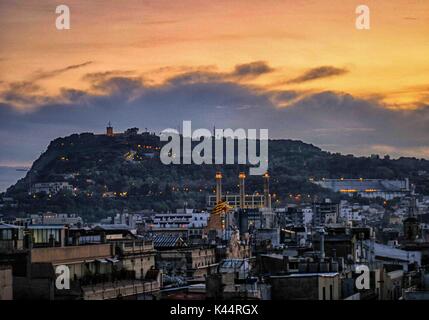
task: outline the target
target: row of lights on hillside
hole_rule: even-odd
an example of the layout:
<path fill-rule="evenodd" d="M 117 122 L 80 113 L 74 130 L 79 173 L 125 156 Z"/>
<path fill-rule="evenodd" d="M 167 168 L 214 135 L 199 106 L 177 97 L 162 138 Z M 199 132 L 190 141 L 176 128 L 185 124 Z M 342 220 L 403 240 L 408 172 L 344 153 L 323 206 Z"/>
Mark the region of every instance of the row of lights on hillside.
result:
<path fill-rule="evenodd" d="M 309 178 L 309 181 L 313 182 L 315 179 L 313 178 Z M 343 181 L 346 179 L 343 177 L 341 177 L 340 180 Z M 361 178 L 358 179 L 361 181 L 362 181 L 365 179 L 361 177 Z M 325 181 L 326 179 L 327 178 L 322 178 L 322 181 Z"/>
<path fill-rule="evenodd" d="M 156 150 L 160 150 L 161 148 L 159 147 L 147 145 L 140 145 L 140 144 L 136 146 L 139 148 L 152 149 Z"/>

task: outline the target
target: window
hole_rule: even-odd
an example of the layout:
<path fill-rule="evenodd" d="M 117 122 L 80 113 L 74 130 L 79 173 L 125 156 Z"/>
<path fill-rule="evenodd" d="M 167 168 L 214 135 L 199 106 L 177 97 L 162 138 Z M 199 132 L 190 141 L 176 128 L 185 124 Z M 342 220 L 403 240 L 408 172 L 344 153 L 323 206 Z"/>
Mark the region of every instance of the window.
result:
<path fill-rule="evenodd" d="M 330 288 L 330 300 L 333 300 L 333 287 L 331 283 Z"/>
<path fill-rule="evenodd" d="M 7 240 L 12 239 L 12 231 L 10 230 L 2 230 L 2 233 L 0 239 Z"/>
<path fill-rule="evenodd" d="M 326 300 L 326 290 L 325 289 L 327 288 L 323 287 L 323 293 L 322 300 Z"/>

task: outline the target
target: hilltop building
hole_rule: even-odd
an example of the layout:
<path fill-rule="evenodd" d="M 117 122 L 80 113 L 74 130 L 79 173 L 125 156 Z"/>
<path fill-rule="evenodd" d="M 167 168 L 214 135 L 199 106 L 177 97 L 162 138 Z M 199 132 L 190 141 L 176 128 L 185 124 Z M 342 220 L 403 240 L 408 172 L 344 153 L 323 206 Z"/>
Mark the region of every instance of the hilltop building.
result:
<path fill-rule="evenodd" d="M 73 190 L 73 186 L 68 183 L 70 182 L 39 182 L 41 183 L 36 183 L 32 186 L 31 191 L 32 194 L 42 193 L 49 194 L 47 195 L 51 194 L 53 195 L 58 193 L 58 192 L 66 190 L 67 191 L 71 191 Z"/>
<path fill-rule="evenodd" d="M 212 200 L 209 199 L 208 204 L 210 208 L 213 200 L 217 201 L 211 212 L 205 234 L 207 235 L 210 243 L 212 243 L 220 240 L 229 241 L 237 231 L 241 238 L 251 242 L 256 247 L 277 246 L 280 242 L 280 231 L 276 214 L 271 207 L 271 196 L 269 192 L 269 181 L 270 177 L 268 173 L 263 174 L 264 190 L 263 196 L 255 195 L 259 197 L 258 203 L 253 202 L 255 196 L 247 196 L 245 190 L 245 183 L 246 175 L 243 171 L 238 174 L 239 184 L 239 194 L 231 197 L 224 196 L 222 192 L 222 175 L 219 171 L 215 176 L 216 182 L 216 194 Z"/>
<path fill-rule="evenodd" d="M 269 183 L 270 177 L 267 171 L 263 176 L 263 187 L 264 191 L 263 194 L 255 193 L 257 194 L 246 194 L 245 187 L 246 174 L 243 172 L 239 173 L 239 194 L 230 194 L 222 192 L 222 179 L 223 177 L 221 172 L 217 172 L 215 177 L 216 181 L 216 195 L 209 195 L 207 199 L 207 207 L 211 209 L 219 202 L 224 201 L 233 209 L 240 208 L 244 209 L 245 208 L 249 209 L 260 208 L 271 208 L 271 197 L 269 189 Z"/>
<path fill-rule="evenodd" d="M 113 137 L 114 135 L 113 127 L 112 126 L 110 122 L 109 122 L 107 127 L 106 128 L 106 135 L 109 137 Z"/>
<path fill-rule="evenodd" d="M 330 189 L 332 191 L 350 195 L 358 195 L 365 198 L 375 198 L 379 197 L 388 200 L 398 197 L 403 197 L 407 195 L 411 192 L 410 184 L 408 178 L 403 180 L 370 179 L 342 179 L 324 179 L 320 181 L 312 181 L 316 184 L 324 188 Z"/>

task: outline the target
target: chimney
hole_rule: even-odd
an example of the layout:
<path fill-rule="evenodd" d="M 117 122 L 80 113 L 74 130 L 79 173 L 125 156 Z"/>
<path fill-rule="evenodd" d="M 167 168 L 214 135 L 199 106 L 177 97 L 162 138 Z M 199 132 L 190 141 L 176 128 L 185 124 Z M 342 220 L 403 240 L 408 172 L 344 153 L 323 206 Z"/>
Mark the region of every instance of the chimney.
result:
<path fill-rule="evenodd" d="M 264 183 L 264 207 L 267 208 L 271 208 L 271 197 L 269 191 L 269 181 L 270 177 L 268 172 L 267 172 L 263 175 Z"/>
<path fill-rule="evenodd" d="M 325 255 L 325 230 L 322 228 L 323 229 L 319 230 L 320 236 L 320 260 L 323 261 L 324 261 Z"/>
<path fill-rule="evenodd" d="M 222 174 L 221 172 L 217 172 L 215 176 L 216 180 L 216 204 L 220 203 L 222 200 Z"/>
<path fill-rule="evenodd" d="M 27 249 L 31 250 L 33 247 L 33 237 L 30 231 L 27 229 L 24 234 L 24 248 Z"/>
<path fill-rule="evenodd" d="M 49 247 L 55 247 L 55 239 L 53 234 L 50 234 L 49 237 L 48 242 L 49 240 Z"/>
<path fill-rule="evenodd" d="M 72 240 L 72 245 L 74 246 L 78 246 L 80 243 L 80 232 L 77 232 L 73 235 Z"/>
<path fill-rule="evenodd" d="M 240 204 L 240 208 L 244 209 L 245 207 L 245 180 L 246 176 L 244 172 L 240 172 L 239 177 L 239 194 Z"/>
<path fill-rule="evenodd" d="M 103 232 L 101 232 L 100 237 L 100 243 L 104 244 L 107 243 L 107 239 L 106 234 L 103 230 Z"/>

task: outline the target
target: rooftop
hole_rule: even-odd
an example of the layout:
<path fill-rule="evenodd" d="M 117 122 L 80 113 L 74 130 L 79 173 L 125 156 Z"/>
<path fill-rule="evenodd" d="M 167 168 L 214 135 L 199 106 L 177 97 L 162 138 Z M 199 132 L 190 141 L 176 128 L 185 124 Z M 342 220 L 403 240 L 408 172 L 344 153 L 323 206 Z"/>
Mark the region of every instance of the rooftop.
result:
<path fill-rule="evenodd" d="M 14 225 L 4 223 L 0 223 L 0 229 L 18 229 L 22 227 Z"/>
<path fill-rule="evenodd" d="M 59 229 L 64 229 L 64 225 L 55 225 L 45 224 L 42 224 L 38 225 L 28 225 L 27 229 L 56 229 L 61 230 Z"/>
<path fill-rule="evenodd" d="M 94 227 L 94 229 L 105 230 L 125 230 L 129 231 L 130 229 L 130 227 L 128 225 L 124 224 L 99 224 Z"/>
<path fill-rule="evenodd" d="M 183 239 L 179 236 L 171 235 L 164 235 L 160 234 L 162 235 L 156 235 L 153 239 L 153 241 L 154 247 L 159 248 L 174 248 L 179 246 L 181 247 L 186 246 Z"/>
<path fill-rule="evenodd" d="M 372 179 L 323 179 L 325 180 L 313 182 L 324 188 L 328 188 L 336 191 L 363 192 L 397 192 L 408 191 L 409 186 L 406 180 L 394 180 Z"/>
<path fill-rule="evenodd" d="M 288 275 L 276 276 L 271 276 L 271 278 L 293 278 L 312 277 L 334 277 L 339 275 L 339 273 L 337 272 L 330 272 L 326 273 L 296 273 Z"/>

